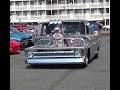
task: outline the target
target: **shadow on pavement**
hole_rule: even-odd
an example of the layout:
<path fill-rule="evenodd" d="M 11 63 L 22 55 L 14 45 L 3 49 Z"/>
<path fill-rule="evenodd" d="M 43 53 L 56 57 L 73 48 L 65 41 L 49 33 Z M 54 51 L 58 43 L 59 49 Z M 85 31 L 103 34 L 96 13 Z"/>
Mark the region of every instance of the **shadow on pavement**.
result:
<path fill-rule="evenodd" d="M 26 69 L 84 69 L 88 67 L 86 67 L 82 64 L 40 64 L 38 65 L 30 65 L 26 66 Z M 89 61 L 89 64 L 88 65 L 94 61 L 94 60 L 98 60 L 94 57 Z"/>
<path fill-rule="evenodd" d="M 94 57 L 89 61 L 89 64 L 88 65 L 94 61 L 94 60 L 98 60 Z"/>
<path fill-rule="evenodd" d="M 10 53 L 10 55 L 17 55 L 21 53 L 19 53 Z"/>
<path fill-rule="evenodd" d="M 84 65 L 80 64 L 52 64 L 54 65 L 48 64 L 44 64 L 46 65 L 29 65 L 25 67 L 28 69 L 84 69 L 85 68 Z"/>

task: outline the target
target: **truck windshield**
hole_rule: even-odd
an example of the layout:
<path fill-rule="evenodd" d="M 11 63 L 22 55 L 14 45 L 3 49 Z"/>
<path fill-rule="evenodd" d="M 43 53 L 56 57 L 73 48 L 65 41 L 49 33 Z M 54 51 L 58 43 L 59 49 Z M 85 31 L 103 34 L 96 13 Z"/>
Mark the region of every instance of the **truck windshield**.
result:
<path fill-rule="evenodd" d="M 59 27 L 62 33 L 68 34 L 67 33 L 73 34 L 77 33 L 77 32 L 81 34 L 85 34 L 85 26 L 83 22 L 62 22 L 64 23 L 57 25 L 59 24 L 50 24 L 46 23 L 42 25 L 41 31 L 41 35 L 52 35 L 52 31 L 56 28 L 54 27 Z"/>
<path fill-rule="evenodd" d="M 65 23 L 63 29 L 64 27 L 64 33 L 69 33 L 73 34 L 77 33 L 77 32 L 81 34 L 85 34 L 85 28 L 84 23 L 74 22 L 68 22 L 70 23 Z"/>

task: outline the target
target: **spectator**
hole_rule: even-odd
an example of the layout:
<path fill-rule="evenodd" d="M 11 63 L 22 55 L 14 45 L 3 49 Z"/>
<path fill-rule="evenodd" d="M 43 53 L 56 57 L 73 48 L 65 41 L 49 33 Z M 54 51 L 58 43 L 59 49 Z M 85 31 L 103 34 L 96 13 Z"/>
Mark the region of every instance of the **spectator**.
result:
<path fill-rule="evenodd" d="M 99 30 L 98 29 L 98 25 L 95 23 L 94 23 L 89 26 L 91 27 L 89 27 L 92 32 L 95 31 Z"/>
<path fill-rule="evenodd" d="M 34 35 L 35 37 L 39 37 L 40 35 L 40 30 L 41 32 L 40 27 L 38 23 L 35 23 L 34 30 Z"/>
<path fill-rule="evenodd" d="M 98 23 L 98 27 L 100 31 L 101 30 L 103 29 L 103 25 L 100 23 Z"/>

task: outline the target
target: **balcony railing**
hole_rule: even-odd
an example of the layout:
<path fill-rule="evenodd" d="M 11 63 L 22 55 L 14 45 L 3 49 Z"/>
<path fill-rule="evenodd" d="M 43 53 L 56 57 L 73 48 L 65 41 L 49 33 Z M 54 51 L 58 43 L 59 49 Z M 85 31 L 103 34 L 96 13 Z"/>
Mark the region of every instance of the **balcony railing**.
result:
<path fill-rule="evenodd" d="M 99 20 L 110 19 L 110 14 L 109 13 L 103 14 L 99 14 L 95 13 L 97 14 L 87 14 L 89 15 L 85 14 L 74 14 L 73 16 L 71 15 L 66 14 L 68 15 L 45 15 L 31 16 L 27 17 L 29 16 L 13 16 L 15 17 L 11 16 L 10 18 L 12 21 L 17 20 L 21 20 L 21 22 L 24 21 L 30 20 L 31 22 L 37 20 L 43 21 L 47 21 L 51 19 L 53 20 L 54 19 L 68 20 L 76 20 L 80 19 L 93 20 Z"/>
<path fill-rule="evenodd" d="M 28 9 L 27 8 L 27 6 L 16 6 L 15 9 L 20 10 Z"/>
<path fill-rule="evenodd" d="M 110 7 L 109 2 L 106 2 L 102 3 L 92 3 L 78 4 L 80 3 L 76 4 L 60 4 L 46 5 L 36 5 L 38 4 L 34 5 L 29 5 L 23 6 L 25 5 L 21 6 L 15 6 L 15 9 L 14 8 L 12 5 L 10 8 L 10 10 L 14 10 L 12 9 L 16 10 L 49 10 L 53 9 L 51 10 L 58 9 L 80 9 L 93 8 L 98 8 L 109 7 L 109 5 Z"/>

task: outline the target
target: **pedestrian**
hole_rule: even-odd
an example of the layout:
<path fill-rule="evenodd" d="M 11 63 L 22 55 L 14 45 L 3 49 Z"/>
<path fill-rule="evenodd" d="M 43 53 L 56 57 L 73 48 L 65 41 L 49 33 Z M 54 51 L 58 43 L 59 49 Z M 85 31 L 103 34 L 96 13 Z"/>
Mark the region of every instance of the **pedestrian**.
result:
<path fill-rule="evenodd" d="M 34 37 L 39 37 L 40 35 L 41 30 L 39 29 L 41 29 L 38 23 L 36 21 L 34 28 Z"/>
<path fill-rule="evenodd" d="M 94 35 L 98 35 L 98 27 L 97 23 L 94 23 L 90 25 L 89 28 L 90 29 L 92 34 Z"/>

